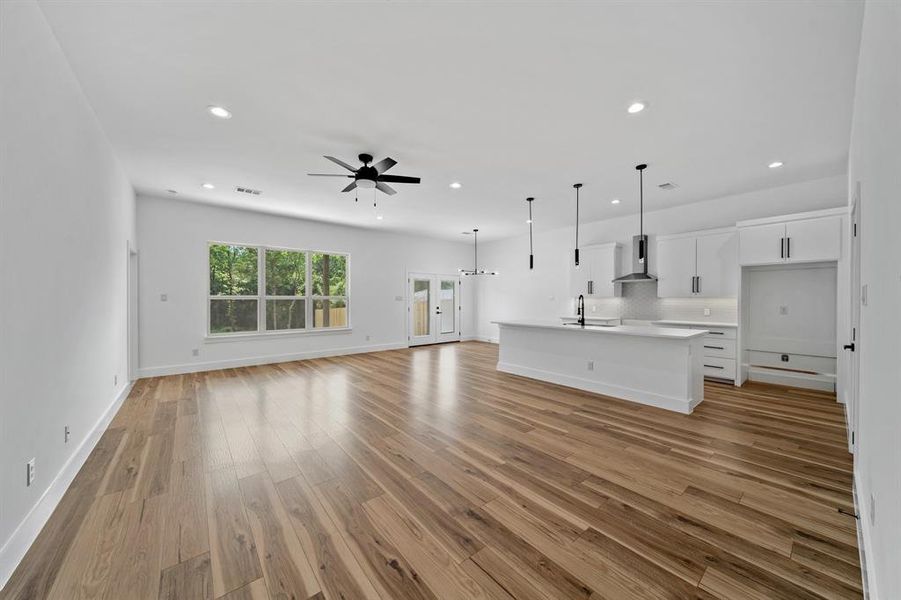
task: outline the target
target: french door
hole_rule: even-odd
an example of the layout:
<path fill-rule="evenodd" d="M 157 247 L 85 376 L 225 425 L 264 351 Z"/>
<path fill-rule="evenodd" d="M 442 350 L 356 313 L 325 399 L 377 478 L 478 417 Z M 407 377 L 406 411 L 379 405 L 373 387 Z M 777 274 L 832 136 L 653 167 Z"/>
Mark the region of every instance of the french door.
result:
<path fill-rule="evenodd" d="M 461 324 L 460 281 L 458 275 L 444 275 L 412 273 L 408 277 L 409 286 L 408 295 L 408 337 L 410 346 L 459 341 L 461 334 Z"/>

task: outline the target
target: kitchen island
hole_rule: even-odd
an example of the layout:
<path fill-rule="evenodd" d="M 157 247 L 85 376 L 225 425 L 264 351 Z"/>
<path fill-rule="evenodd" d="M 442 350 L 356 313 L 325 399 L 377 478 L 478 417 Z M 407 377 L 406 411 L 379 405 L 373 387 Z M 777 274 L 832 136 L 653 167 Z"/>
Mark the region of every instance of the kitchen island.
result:
<path fill-rule="evenodd" d="M 703 400 L 703 340 L 707 331 L 659 327 L 562 324 L 557 321 L 495 321 L 499 328 L 499 358 L 497 369 L 504 372 L 563 385 L 678 412 L 688 414 Z"/>

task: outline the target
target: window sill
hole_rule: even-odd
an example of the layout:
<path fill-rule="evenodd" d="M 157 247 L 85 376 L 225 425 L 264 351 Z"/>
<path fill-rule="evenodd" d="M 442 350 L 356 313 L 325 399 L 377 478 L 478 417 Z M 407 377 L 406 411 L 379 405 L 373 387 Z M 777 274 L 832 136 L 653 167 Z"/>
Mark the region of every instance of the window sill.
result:
<path fill-rule="evenodd" d="M 257 340 L 275 339 L 299 337 L 325 335 L 348 334 L 352 332 L 352 327 L 347 327 L 339 328 L 323 328 L 307 330 L 277 331 L 264 333 L 258 332 L 211 335 L 204 336 L 204 343 L 218 343 Z"/>

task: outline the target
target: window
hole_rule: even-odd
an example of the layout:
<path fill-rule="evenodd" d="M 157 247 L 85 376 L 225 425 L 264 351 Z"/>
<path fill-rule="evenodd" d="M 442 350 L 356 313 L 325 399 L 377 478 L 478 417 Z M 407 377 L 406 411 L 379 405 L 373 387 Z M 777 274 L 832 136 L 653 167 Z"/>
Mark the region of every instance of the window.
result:
<path fill-rule="evenodd" d="M 210 298 L 209 305 L 210 320 L 209 328 L 210 334 L 217 334 L 256 331 L 258 327 L 258 248 L 229 245 L 211 245 L 209 253 Z"/>
<path fill-rule="evenodd" d="M 347 327 L 347 318 L 346 271 L 347 257 L 343 255 L 314 253 L 311 258 L 312 269 L 313 327 Z"/>
<path fill-rule="evenodd" d="M 350 257 L 344 254 L 214 243 L 209 243 L 209 312 L 208 333 L 213 336 L 245 333 L 267 333 L 349 327 L 348 263 Z"/>

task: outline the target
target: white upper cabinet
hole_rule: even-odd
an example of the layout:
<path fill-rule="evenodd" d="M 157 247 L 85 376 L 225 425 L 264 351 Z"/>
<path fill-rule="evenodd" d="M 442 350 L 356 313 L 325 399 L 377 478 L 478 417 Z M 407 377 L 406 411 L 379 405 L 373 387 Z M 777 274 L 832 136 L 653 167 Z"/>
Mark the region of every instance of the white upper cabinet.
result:
<path fill-rule="evenodd" d="M 734 230 L 714 230 L 658 237 L 657 252 L 658 280 L 658 298 L 715 297 L 737 297 L 737 240 Z"/>
<path fill-rule="evenodd" d="M 758 225 L 740 229 L 739 235 L 740 243 L 740 264 L 744 265 L 767 264 L 784 261 L 784 248 L 785 226 L 784 222 L 775 224 Z"/>
<path fill-rule="evenodd" d="M 571 262 L 570 275 L 570 296 L 576 297 L 580 294 L 591 297 L 613 297 L 619 295 L 620 288 L 618 284 L 614 284 L 612 280 L 620 275 L 620 265 L 621 245 L 616 243 L 608 243 L 584 246 L 580 248 L 580 267 L 575 267 Z"/>
<path fill-rule="evenodd" d="M 739 224 L 740 248 L 740 265 L 756 265 L 829 261 L 838 260 L 841 256 L 842 215 L 819 216 L 815 213 L 808 217 L 804 215 L 794 215 L 767 220 L 762 225 L 751 222 Z"/>
<path fill-rule="evenodd" d="M 730 298 L 737 297 L 738 291 L 738 237 L 735 230 L 723 233 L 706 235 L 698 235 L 697 240 L 697 271 L 696 296 L 722 298 Z"/>
<path fill-rule="evenodd" d="M 786 259 L 790 262 L 807 262 L 839 260 L 841 253 L 841 218 L 837 216 L 786 222 Z"/>
<path fill-rule="evenodd" d="M 696 256 L 696 237 L 683 237 L 685 238 L 658 239 L 656 256 L 658 282 L 657 287 L 658 297 L 664 298 L 673 297 L 673 298 L 694 296 L 694 280 L 697 265 Z"/>

